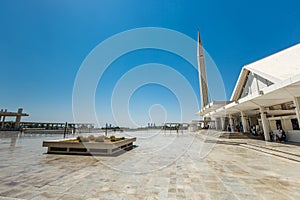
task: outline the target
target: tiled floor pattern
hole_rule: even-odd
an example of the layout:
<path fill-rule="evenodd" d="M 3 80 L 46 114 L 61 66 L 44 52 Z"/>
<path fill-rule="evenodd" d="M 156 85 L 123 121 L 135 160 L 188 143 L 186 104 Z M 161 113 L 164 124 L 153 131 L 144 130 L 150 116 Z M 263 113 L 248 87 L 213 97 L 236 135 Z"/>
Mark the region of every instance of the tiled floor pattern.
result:
<path fill-rule="evenodd" d="M 218 132 L 208 133 L 216 137 L 207 136 L 206 132 L 195 134 L 191 133 L 161 132 L 137 132 L 129 134 L 137 137 L 136 148 L 117 157 L 105 157 L 54 155 L 43 154 L 47 151 L 41 147 L 41 142 L 45 139 L 61 138 L 60 135 L 4 136 L 0 137 L 0 199 L 76 199 L 220 199 L 300 199 L 300 163 L 243 147 L 239 143 L 246 143 L 283 149 L 287 151 L 292 148 L 291 152 L 299 152 L 300 147 L 294 146 L 289 147 L 284 144 L 270 143 L 245 139 L 233 140 L 222 139 L 222 143 L 217 141 Z"/>

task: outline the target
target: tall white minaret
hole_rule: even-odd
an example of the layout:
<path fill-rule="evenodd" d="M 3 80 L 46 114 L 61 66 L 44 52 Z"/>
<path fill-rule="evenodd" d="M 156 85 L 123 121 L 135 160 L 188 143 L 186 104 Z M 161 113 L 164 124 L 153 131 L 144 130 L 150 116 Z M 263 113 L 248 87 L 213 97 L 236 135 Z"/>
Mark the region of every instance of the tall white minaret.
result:
<path fill-rule="evenodd" d="M 200 87 L 200 91 L 202 107 L 203 108 L 207 105 L 209 104 L 208 89 L 207 79 L 205 62 L 204 55 L 204 51 L 202 45 L 200 34 L 200 30 L 198 30 L 198 43 L 197 52 L 198 64 L 198 68 Z"/>

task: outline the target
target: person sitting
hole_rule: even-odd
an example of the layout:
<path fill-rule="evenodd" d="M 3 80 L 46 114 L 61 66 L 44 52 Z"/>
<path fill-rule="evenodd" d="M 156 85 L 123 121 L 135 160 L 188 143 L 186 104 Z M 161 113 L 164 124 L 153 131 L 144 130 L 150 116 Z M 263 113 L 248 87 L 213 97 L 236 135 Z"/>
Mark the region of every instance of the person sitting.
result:
<path fill-rule="evenodd" d="M 256 128 L 257 127 L 253 126 L 252 125 L 251 130 L 252 135 L 256 136 L 257 135 Z"/>
<path fill-rule="evenodd" d="M 274 134 L 272 130 L 270 133 L 269 131 L 270 139 L 270 140 L 274 142 Z"/>
<path fill-rule="evenodd" d="M 278 132 L 276 134 L 276 139 L 281 142 L 285 142 L 286 138 L 286 135 L 284 131 L 280 126 L 278 129 Z"/>
<path fill-rule="evenodd" d="M 256 125 L 255 127 L 256 131 L 256 135 L 259 136 L 263 133 L 262 132 L 259 125 Z"/>

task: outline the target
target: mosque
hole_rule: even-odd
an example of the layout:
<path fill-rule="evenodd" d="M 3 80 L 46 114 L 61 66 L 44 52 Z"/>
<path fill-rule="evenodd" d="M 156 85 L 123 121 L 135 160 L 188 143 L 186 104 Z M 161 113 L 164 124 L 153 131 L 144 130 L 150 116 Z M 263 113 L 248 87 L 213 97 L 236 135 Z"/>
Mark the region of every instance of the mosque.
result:
<path fill-rule="evenodd" d="M 270 141 L 270 137 L 275 134 L 279 125 L 287 133 L 289 141 L 300 142 L 300 132 L 299 128 L 300 116 L 300 43 L 279 52 L 247 65 L 242 68 L 233 92 L 229 101 L 221 101 L 223 102 L 213 101 L 208 104 L 207 83 L 205 65 L 200 35 L 198 32 L 198 57 L 199 79 L 201 91 L 202 108 L 197 114 L 204 118 L 202 119 L 218 130 L 225 130 L 229 127 L 232 132 L 236 131 L 236 127 L 242 127 L 241 131 L 249 133 L 254 126 L 261 131 L 266 141 Z"/>

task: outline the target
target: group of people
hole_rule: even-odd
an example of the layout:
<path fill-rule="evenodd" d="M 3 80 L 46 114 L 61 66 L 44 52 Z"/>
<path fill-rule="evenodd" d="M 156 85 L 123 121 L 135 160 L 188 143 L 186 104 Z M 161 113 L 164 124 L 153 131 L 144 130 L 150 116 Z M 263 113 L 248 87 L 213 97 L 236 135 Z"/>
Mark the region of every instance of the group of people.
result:
<path fill-rule="evenodd" d="M 287 141 L 287 136 L 285 132 L 280 125 L 278 125 L 277 130 L 274 134 L 274 132 L 271 132 L 270 135 L 271 141 L 275 141 L 276 143 L 276 141 L 283 142 Z"/>
<path fill-rule="evenodd" d="M 274 141 L 285 142 L 287 137 L 285 131 L 280 127 L 282 126 L 278 126 L 278 132 L 276 134 L 276 140 Z"/>
<path fill-rule="evenodd" d="M 287 141 L 287 136 L 285 132 L 279 124 L 277 127 L 277 132 L 275 134 L 271 133 L 270 132 L 271 141 L 276 141 L 283 142 Z M 257 136 L 261 135 L 262 134 L 262 130 L 261 132 L 259 125 L 254 125 L 250 127 L 250 131 L 252 135 Z M 238 125 L 235 127 L 228 124 L 227 127 L 227 131 L 230 132 L 236 131 L 241 132 L 243 131 L 243 127 L 242 125 Z"/>
<path fill-rule="evenodd" d="M 252 135 L 257 136 L 261 135 L 261 131 L 260 130 L 259 125 L 255 125 L 251 126 L 250 130 L 252 134 Z"/>
<path fill-rule="evenodd" d="M 235 126 L 230 126 L 230 124 L 228 124 L 227 127 L 227 131 L 230 132 L 243 132 L 243 128 L 242 124 L 239 124 L 234 127 Z"/>

